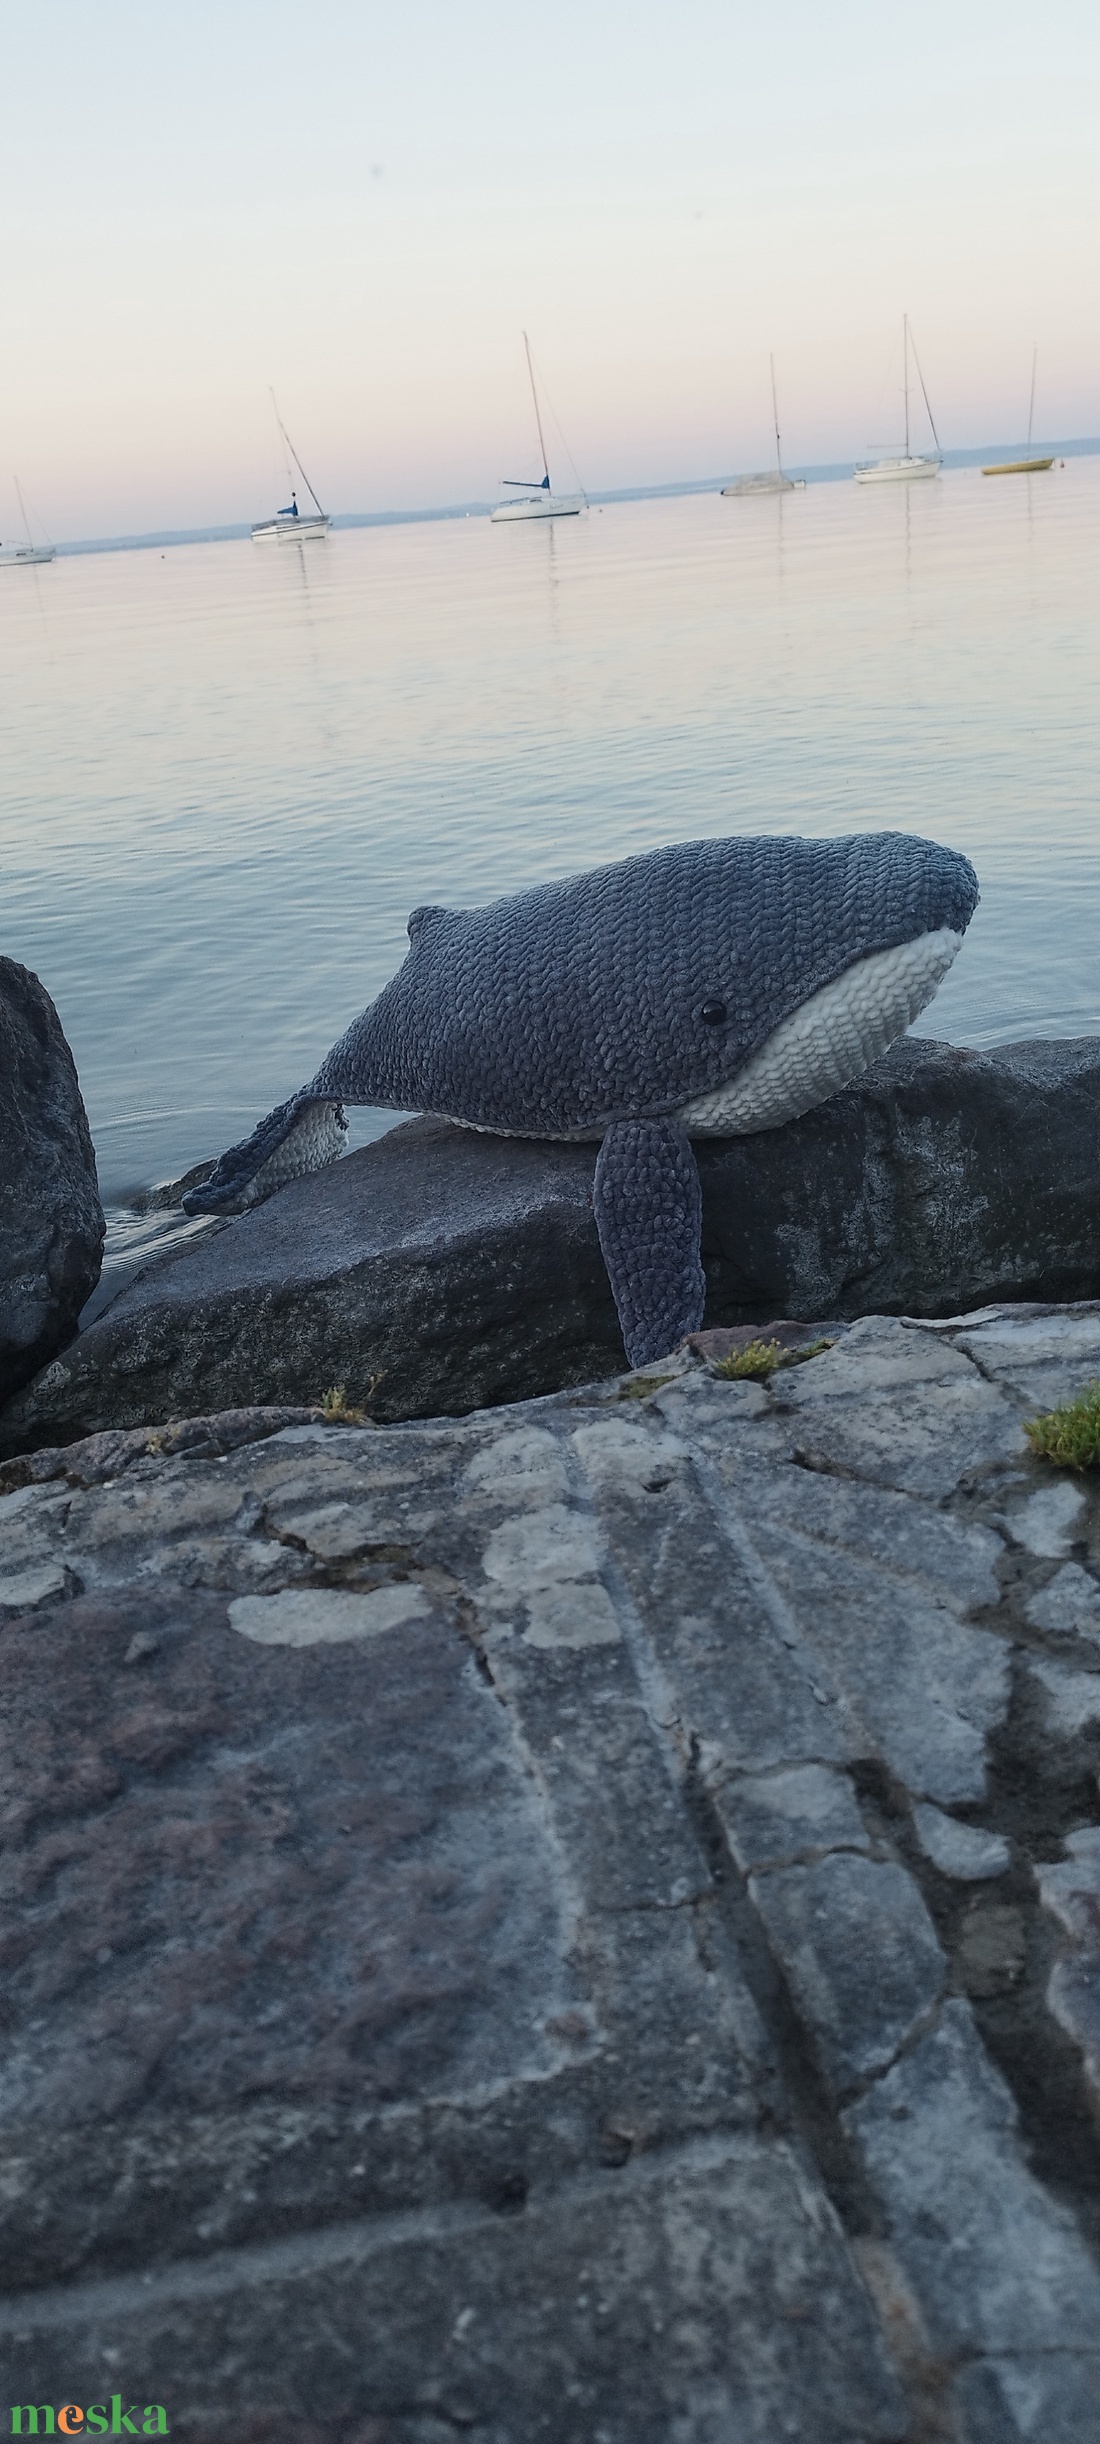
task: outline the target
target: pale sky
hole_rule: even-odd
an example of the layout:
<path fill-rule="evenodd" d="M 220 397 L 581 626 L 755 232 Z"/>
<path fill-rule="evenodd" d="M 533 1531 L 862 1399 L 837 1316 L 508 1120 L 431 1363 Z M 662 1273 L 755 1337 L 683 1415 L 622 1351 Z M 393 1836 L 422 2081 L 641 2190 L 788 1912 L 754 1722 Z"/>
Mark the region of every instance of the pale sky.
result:
<path fill-rule="evenodd" d="M 788 462 L 846 459 L 898 433 L 901 311 L 909 311 L 945 447 L 1022 438 L 1034 345 L 1038 345 L 1037 435 L 1100 432 L 1100 12 L 1075 0 L 933 0 L 904 17 L 877 1 L 561 0 L 550 10 L 496 0 L 52 0 L 5 0 L 2 35 L 0 508 L 17 473 L 54 535 L 65 538 L 235 521 L 267 513 L 283 493 L 268 384 L 327 508 L 346 512 L 494 498 L 501 474 L 526 475 L 538 465 L 520 338 L 526 326 L 581 478 L 590 489 L 690 480 L 766 461 L 769 445 L 768 352 L 774 349 Z M 572 483 L 549 427 L 555 481 Z"/>

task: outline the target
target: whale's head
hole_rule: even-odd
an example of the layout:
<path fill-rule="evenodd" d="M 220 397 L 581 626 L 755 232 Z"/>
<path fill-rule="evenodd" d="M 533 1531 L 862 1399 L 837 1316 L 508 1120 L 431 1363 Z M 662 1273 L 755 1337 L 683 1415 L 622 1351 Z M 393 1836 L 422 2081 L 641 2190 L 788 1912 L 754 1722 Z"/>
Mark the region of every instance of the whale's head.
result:
<path fill-rule="evenodd" d="M 752 1053 L 716 1086 L 688 1099 L 675 1114 L 692 1135 L 750 1134 L 800 1116 L 859 1076 L 897 1039 L 929 1002 L 953 962 L 978 899 L 977 877 L 965 857 L 917 837 L 887 834 L 872 839 L 880 861 L 879 945 L 859 952 L 782 1015 Z M 842 912 L 835 937 L 838 954 L 846 944 Z M 831 844 L 842 851 L 864 845 L 848 841 Z M 718 1009 L 710 1008 L 705 1017 L 721 1027 Z"/>
<path fill-rule="evenodd" d="M 821 841 L 771 836 L 682 842 L 472 910 L 423 909 L 410 918 L 410 952 L 403 968 L 331 1058 L 331 1090 L 354 1096 L 348 1063 L 392 1071 L 392 1099 L 491 1129 L 538 1136 L 595 1137 L 618 1119 L 671 1115 L 695 1134 L 740 1133 L 776 1125 L 819 1102 L 861 1072 L 916 1017 L 951 964 L 978 899 L 977 879 L 966 857 L 921 837 L 881 832 Z"/>

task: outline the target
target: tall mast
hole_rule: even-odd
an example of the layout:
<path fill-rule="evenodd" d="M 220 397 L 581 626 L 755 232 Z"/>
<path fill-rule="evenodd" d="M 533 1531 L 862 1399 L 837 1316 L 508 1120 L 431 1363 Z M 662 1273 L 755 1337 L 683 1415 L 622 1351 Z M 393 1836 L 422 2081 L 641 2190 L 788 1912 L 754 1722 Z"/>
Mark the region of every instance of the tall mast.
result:
<path fill-rule="evenodd" d="M 903 364 L 905 428 L 905 455 L 907 459 L 910 454 L 909 419 L 908 341 L 908 321 L 906 313 L 903 317 Z"/>
<path fill-rule="evenodd" d="M 314 502 L 319 515 L 323 517 L 327 514 L 324 510 L 292 443 L 280 416 L 273 388 L 270 393 L 277 423 L 285 445 L 291 456 Z"/>
<path fill-rule="evenodd" d="M 1033 419 L 1036 377 L 1037 357 L 1037 343 L 1033 348 L 1033 360 L 1027 441 L 1027 447 L 1030 452 L 1032 439 Z"/>
<path fill-rule="evenodd" d="M 907 331 L 907 342 L 912 345 L 914 360 L 918 374 L 926 412 L 936 451 L 942 460 L 942 449 L 934 419 L 919 357 L 915 343 Z M 908 387 L 906 394 L 907 416 L 907 451 L 908 449 Z"/>
<path fill-rule="evenodd" d="M 780 435 L 779 431 L 774 363 L 774 355 L 770 355 L 771 381 L 773 401 L 773 419 L 775 435 L 777 458 L 777 468 L 781 477 L 783 473 L 781 458 Z"/>
<path fill-rule="evenodd" d="M 543 459 L 546 489 L 550 490 L 550 477 L 539 406 L 528 336 L 525 330 L 523 335 L 541 451 Z"/>

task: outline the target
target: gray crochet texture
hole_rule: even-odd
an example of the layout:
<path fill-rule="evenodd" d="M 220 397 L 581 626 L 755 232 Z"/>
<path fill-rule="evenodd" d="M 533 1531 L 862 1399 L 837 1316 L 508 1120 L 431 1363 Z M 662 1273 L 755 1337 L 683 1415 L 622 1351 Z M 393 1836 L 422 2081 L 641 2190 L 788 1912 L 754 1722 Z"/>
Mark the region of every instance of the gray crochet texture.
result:
<path fill-rule="evenodd" d="M 965 857 L 905 833 L 877 833 L 821 841 L 767 836 L 680 843 L 467 911 L 421 906 L 407 920 L 411 949 L 397 974 L 330 1052 L 312 1082 L 223 1157 L 209 1180 L 184 1199 L 189 1212 L 233 1210 L 311 1104 L 367 1104 L 436 1114 L 501 1133 L 551 1138 L 601 1138 L 618 1123 L 661 1120 L 735 1075 L 787 1016 L 858 961 L 944 927 L 963 933 L 977 901 L 977 878 Z M 637 1173 L 642 1204 L 616 1189 L 618 1207 L 634 1211 L 641 1255 L 651 1230 L 637 1144 L 624 1168 Z M 654 1317 L 668 1306 L 666 1272 L 652 1251 L 649 1296 Z M 701 1295 L 697 1268 L 673 1321 L 691 1330 Z M 644 1364 L 657 1354 L 641 1325 L 630 1334 Z M 665 1158 L 654 1148 L 654 1180 L 665 1179 Z M 612 1285 L 620 1301 L 618 1266 L 610 1264 Z M 611 1235 L 623 1249 L 622 1224 Z"/>
<path fill-rule="evenodd" d="M 626 1352 L 632 1367 L 653 1363 L 704 1321 L 705 1285 L 700 1248 L 702 1201 L 699 1174 L 686 1132 L 670 1119 L 616 1122 L 602 1139 L 594 1177 L 593 1204 L 601 1250 L 613 1289 Z"/>

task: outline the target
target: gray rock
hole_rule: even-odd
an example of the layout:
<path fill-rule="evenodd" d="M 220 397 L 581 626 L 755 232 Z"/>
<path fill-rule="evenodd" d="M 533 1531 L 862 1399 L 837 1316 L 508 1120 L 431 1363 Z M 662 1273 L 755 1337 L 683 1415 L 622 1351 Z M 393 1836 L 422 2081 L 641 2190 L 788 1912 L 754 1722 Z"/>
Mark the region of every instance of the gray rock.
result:
<path fill-rule="evenodd" d="M 52 1001 L 36 977 L 12 960 L 0 958 L 0 1403 L 8 1401 L 74 1334 L 80 1310 L 99 1277 L 104 1229 L 92 1145 L 73 1060 Z"/>
<path fill-rule="evenodd" d="M 893 1049 L 861 1084 L 770 1138 L 724 1142 L 704 1159 L 704 1240 L 712 1321 L 735 1323 L 769 1316 L 844 1317 L 877 1311 L 949 1316 L 996 1299 L 1083 1300 L 1100 1288 L 1100 1209 L 1096 1128 L 1100 1112 L 1100 1038 L 1031 1041 L 978 1053 L 909 1037 Z"/>
<path fill-rule="evenodd" d="M 1043 1905 L 1055 1915 L 1072 1940 L 1069 1955 L 1055 1963 L 1048 1986 L 1049 2007 L 1082 2052 L 1087 2080 L 1100 2103 L 1100 1827 L 1086 1826 L 1066 1837 L 1066 1861 L 1042 1864 L 1037 1873 Z"/>
<path fill-rule="evenodd" d="M 1011 1502 L 1005 1514 L 1005 1523 L 1014 1541 L 1038 1558 L 1058 1559 L 1064 1556 L 1083 1529 L 1086 1496 L 1080 1484 L 1065 1477 L 1054 1477 L 1021 1500 Z"/>
<path fill-rule="evenodd" d="M 1028 1673 L 1039 1694 L 1046 1721 L 1053 1732 L 1063 1737 L 1072 1737 L 1093 1722 L 1100 1720 L 1100 1672 L 1082 1672 L 1040 1656 L 1029 1658 Z"/>
<path fill-rule="evenodd" d="M 908 1789 L 947 1804 L 984 1795 L 986 1734 L 1005 1716 L 1010 1686 L 1008 1650 L 965 1619 L 972 1608 L 996 1606 L 1000 1591 L 991 1566 L 1001 1548 L 995 1535 L 890 1491 L 780 1465 L 756 1465 L 726 1437 L 726 1454 L 715 1453 L 713 1511 L 758 1592 L 755 1613 L 769 1619 L 770 1652 L 755 1628 L 751 1641 L 717 1591 L 705 1595 L 705 1569 L 677 1550 L 677 1565 L 701 1591 L 689 1615 L 694 1639 L 709 1609 L 719 1615 L 723 1645 L 736 1656 L 736 1701 L 729 1690 L 733 1737 L 722 1731 L 711 1710 L 725 1679 L 711 1669 L 706 1698 L 708 1726 L 731 1763 L 880 1755 Z M 662 1593 L 672 1575 L 672 1551 L 657 1564 Z M 895 1323 L 887 1328 L 903 1347 L 910 1337 Z M 899 1439 L 906 1431 L 907 1403 L 896 1417 Z"/>
<path fill-rule="evenodd" d="M 974 1324 L 956 1335 L 956 1346 L 979 1363 L 985 1375 L 1009 1387 L 1033 1414 L 1073 1397 L 1100 1374 L 1100 1304 L 1084 1301 L 1069 1311 L 1040 1307 L 1037 1312 L 1003 1313 Z"/>
<path fill-rule="evenodd" d="M 868 1851 L 870 1844 L 849 1777 L 821 1766 L 805 1765 L 762 1777 L 739 1777 L 717 1791 L 715 1803 L 737 1862 L 746 1875 L 754 1868 L 791 1864 L 838 1848 Z"/>
<path fill-rule="evenodd" d="M 1031 1625 L 1058 1637 L 1078 1637 L 1093 1645 L 1100 1645 L 1100 1586 L 1079 1564 L 1067 1563 L 1056 1574 L 1026 1605 L 1026 1617 Z"/>
<path fill-rule="evenodd" d="M 886 2212 L 891 2243 L 922 2308 L 933 2352 L 944 2357 L 972 2351 L 993 2356 L 1061 2351 L 1096 2352 L 1100 2318 L 1100 2275 L 1069 2213 L 1050 2198 L 1027 2168 L 1011 2094 L 981 2046 L 967 2004 L 957 2000 L 945 2006 L 939 2025 L 902 2058 L 844 2117 L 860 2145 L 873 2186 Z"/>
<path fill-rule="evenodd" d="M 11 2401 L 111 2398 L 103 2344 L 110 2334 L 108 2369 L 125 2369 L 126 2399 L 163 2401 L 189 2434 L 222 2436 L 268 2405 L 312 2439 L 354 2433 L 370 2444 L 472 2435 L 475 2444 L 583 2444 L 775 2444 L 782 2437 L 820 2444 L 903 2444 L 911 2432 L 904 2397 L 840 2230 L 792 2149 L 781 2143 L 724 2137 L 613 2172 L 596 2170 L 516 2212 L 472 2205 L 444 2216 L 406 2213 L 239 2257 L 211 2274 L 179 2268 L 143 2287 L 111 2286 L 59 2328 L 34 2300 L 0 2309 L 0 2361 Z"/>
<path fill-rule="evenodd" d="M 948 1966 L 916 1885 L 900 1866 L 840 1851 L 813 1865 L 755 1875 L 750 1890 L 815 2041 L 829 2085 L 839 2094 L 850 2093 L 867 2078 L 882 2071 L 934 2006 L 942 1992 Z"/>
<path fill-rule="evenodd" d="M 960 2412 L 968 2444 L 1094 2444 L 1097 2430 L 1097 2403 L 1100 2398 L 1100 2350 L 1093 2356 L 1068 2358 L 1027 2352 L 975 2362 L 958 2375 L 951 2392 Z"/>
<path fill-rule="evenodd" d="M 623 1362 L 619 1333 L 590 1208 L 594 1149 L 495 1139 L 421 1119 L 322 1174 L 290 1184 L 266 1205 L 158 1260 L 119 1296 L 2 1420 L 7 1449 L 244 1403 L 309 1402 L 337 1381 L 381 1419 L 465 1411 L 609 1374 Z M 1100 1040 L 1037 1042 L 978 1054 L 911 1038 L 893 1050 L 860 1085 L 781 1130 L 699 1145 L 710 1326 L 875 1313 L 959 1314 L 988 1300 L 1090 1297 L 1100 1282 L 1100 1201 L 1096 1151 L 1100 1090 Z M 974 1417 L 995 1418 L 978 1377 L 966 1382 L 951 1450 L 960 1449 Z M 933 1469 L 935 1456 L 921 1444 L 921 1395 L 910 1428 L 913 1465 Z M 1000 1444 L 976 1443 L 977 1460 Z"/>
<path fill-rule="evenodd" d="M 791 1418 L 798 1454 L 809 1467 L 847 1472 L 906 1493 L 941 1499 L 953 1492 L 963 1473 L 988 1461 L 1023 1455 L 1027 1447 L 1017 1409 L 1004 1390 L 987 1383 L 965 1356 L 945 1339 L 917 1330 L 899 1335 L 883 1318 L 867 1317 L 816 1364 L 785 1371 L 776 1397 Z"/>
<path fill-rule="evenodd" d="M 1005 1872 L 1012 1861 L 1010 1845 L 1003 1836 L 964 1824 L 928 1803 L 918 1803 L 913 1810 L 914 1827 L 921 1850 L 944 1875 L 963 1882 L 991 1880 Z"/>
<path fill-rule="evenodd" d="M 0 2401 L 157 2399 L 198 2444 L 292 2444 L 292 2430 L 322 2444 L 642 2444 L 903 2443 L 957 2410 L 960 2438 L 1085 2444 L 1100 2325 L 1100 2273 L 1069 2207 L 1092 2229 L 1096 1828 L 1083 1825 L 1051 1867 L 1066 1800 L 1100 1760 L 1100 1674 L 1067 1671 L 1027 1613 L 1050 1566 L 996 1527 L 1058 1482 L 1030 1454 L 997 1456 L 978 1411 L 979 1469 L 954 1445 L 946 1497 L 920 1456 L 912 1491 L 878 1482 L 892 1401 L 900 1449 L 915 1398 L 948 1439 L 968 1385 L 1016 1417 L 1020 1398 L 954 1345 L 973 1317 L 936 1336 L 881 1318 L 774 1388 L 723 1379 L 699 1356 L 528 1404 L 396 1427 L 330 1425 L 306 1408 L 250 1409 L 43 1450 L 0 1467 L 0 1880 L 3 1972 Z M 1000 1728 L 1018 1877 L 1005 1899 L 980 1876 L 960 1908 L 928 1867 L 928 1906 L 898 1854 L 912 1822 L 967 1881 L 995 1840 L 941 1812 L 980 1795 Z M 876 1437 L 849 1436 L 844 1474 L 799 1464 L 805 1422 L 855 1415 L 876 1408 Z M 1029 1862 L 1066 1937 L 1050 1986 Z M 959 1989 L 977 1997 L 1021 2106 L 987 2053 Z M 1048 2095 L 1057 2099 L 1059 2194 L 1029 2166 L 1049 2163 Z M 1006 1723 L 1013 1647 L 1022 1699 Z"/>
<path fill-rule="evenodd" d="M 294 1182 L 255 1211 L 191 1240 L 131 1284 L 2 1419 L 0 1442 L 8 1448 L 251 1403 L 315 1402 L 332 1385 L 344 1384 L 352 1405 L 368 1398 L 377 1417 L 463 1410 L 592 1378 L 621 1363 L 616 1320 L 589 1207 L 591 1155 L 571 1148 L 543 1148 L 425 1121 L 410 1124 L 320 1174 Z"/>
<path fill-rule="evenodd" d="M 289 1406 L 228 1411 L 147 1428 L 106 1432 L 68 1446 L 47 1447 L 0 1462 L 0 1495 L 55 1479 L 86 1487 L 116 1479 L 144 1459 L 185 1453 L 194 1458 L 226 1457 L 230 1451 L 297 1426 L 327 1422 L 322 1408 Z"/>

